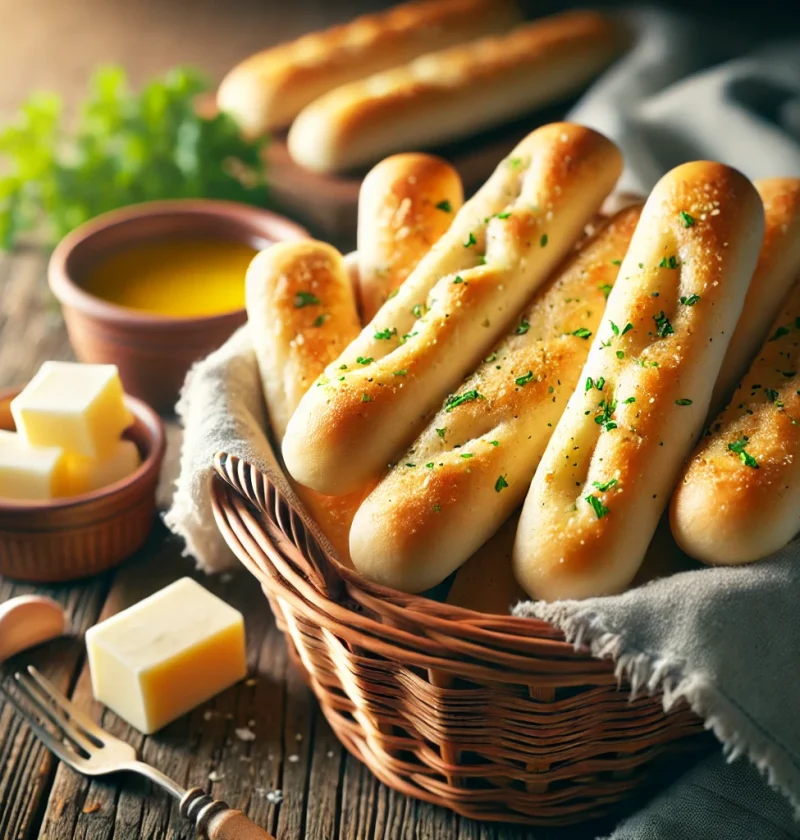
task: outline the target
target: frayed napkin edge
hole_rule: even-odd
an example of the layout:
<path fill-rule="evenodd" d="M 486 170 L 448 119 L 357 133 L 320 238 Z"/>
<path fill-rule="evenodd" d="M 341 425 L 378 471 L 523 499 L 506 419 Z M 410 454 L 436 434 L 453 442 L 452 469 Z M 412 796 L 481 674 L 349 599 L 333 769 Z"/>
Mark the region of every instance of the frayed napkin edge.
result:
<path fill-rule="evenodd" d="M 629 648 L 622 635 L 609 630 L 598 613 L 573 601 L 550 603 L 520 603 L 513 610 L 514 615 L 538 618 L 554 625 L 564 633 L 566 640 L 576 648 L 587 646 L 595 658 L 613 660 L 618 680 L 627 679 L 631 685 L 631 701 L 643 689 L 652 694 L 661 691 L 664 711 L 668 712 L 681 699 L 685 699 L 691 708 L 703 721 L 706 729 L 712 731 L 721 744 L 728 763 L 742 756 L 748 758 L 765 778 L 770 787 L 786 797 L 792 808 L 795 819 L 800 820 L 800 799 L 788 779 L 798 773 L 789 756 L 775 749 L 750 718 L 703 674 L 697 671 L 687 672 L 686 663 L 681 660 L 658 656 Z"/>

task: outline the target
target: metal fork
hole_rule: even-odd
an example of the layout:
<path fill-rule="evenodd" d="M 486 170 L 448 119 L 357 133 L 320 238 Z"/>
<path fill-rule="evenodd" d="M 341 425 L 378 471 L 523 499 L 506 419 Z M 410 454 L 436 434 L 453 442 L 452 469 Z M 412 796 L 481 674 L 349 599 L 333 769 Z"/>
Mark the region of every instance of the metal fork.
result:
<path fill-rule="evenodd" d="M 62 761 L 78 772 L 88 776 L 100 776 L 121 771 L 130 771 L 146 777 L 179 800 L 181 815 L 192 822 L 201 836 L 213 840 L 275 840 L 272 836 L 251 822 L 242 811 L 230 809 L 226 803 L 214 799 L 199 787 L 185 789 L 156 769 L 139 760 L 133 747 L 102 729 L 65 697 L 35 667 L 29 666 L 26 674 L 14 673 L 14 679 L 19 692 L 37 712 L 38 716 L 23 706 L 13 694 L 0 685 L 0 691 L 25 720 L 44 745 Z M 42 724 L 39 716 L 47 719 L 57 732 L 57 736 Z"/>

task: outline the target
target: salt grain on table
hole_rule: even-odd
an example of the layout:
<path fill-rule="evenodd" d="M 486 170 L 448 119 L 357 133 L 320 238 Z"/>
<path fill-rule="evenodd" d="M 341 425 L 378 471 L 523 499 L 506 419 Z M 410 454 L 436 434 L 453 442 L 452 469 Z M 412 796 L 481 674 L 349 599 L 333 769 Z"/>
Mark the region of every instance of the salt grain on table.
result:
<path fill-rule="evenodd" d="M 242 727 L 235 729 L 236 737 L 245 742 L 251 742 L 255 740 L 256 736 L 249 728 Z"/>
<path fill-rule="evenodd" d="M 216 770 L 209 772 L 208 777 L 209 781 L 216 782 L 220 781 L 224 779 L 224 774 L 220 774 Z"/>
<path fill-rule="evenodd" d="M 300 760 L 300 756 L 296 754 L 292 754 L 288 756 L 288 761 L 291 763 L 295 763 L 299 761 Z"/>

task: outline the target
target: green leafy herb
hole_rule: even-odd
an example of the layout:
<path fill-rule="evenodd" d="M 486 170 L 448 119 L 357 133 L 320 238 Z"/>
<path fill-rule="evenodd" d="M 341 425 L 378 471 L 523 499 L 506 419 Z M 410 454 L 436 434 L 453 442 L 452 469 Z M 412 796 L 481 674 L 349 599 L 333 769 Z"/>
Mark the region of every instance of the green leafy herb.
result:
<path fill-rule="evenodd" d="M 358 356 L 356 360 L 358 364 L 364 365 L 368 365 L 374 361 L 374 357 L 366 357 Z"/>
<path fill-rule="evenodd" d="M 616 266 L 620 266 L 622 261 L 619 259 L 613 259 L 615 260 L 611 260 L 611 264 Z"/>
<path fill-rule="evenodd" d="M 429 469 L 433 469 L 434 467 L 434 462 L 429 462 L 424 466 Z"/>
<path fill-rule="evenodd" d="M 325 321 L 329 317 L 327 313 L 322 313 L 316 317 L 312 324 L 313 327 L 321 327 Z"/>
<path fill-rule="evenodd" d="M 617 423 L 613 421 L 612 416 L 616 408 L 616 400 L 612 399 L 608 401 L 604 399 L 599 402 L 598 411 L 594 419 L 595 423 L 602 426 L 603 430 L 607 432 L 617 428 Z"/>
<path fill-rule="evenodd" d="M 656 329 L 658 336 L 663 338 L 669 335 L 674 334 L 674 330 L 668 318 L 662 310 L 658 315 L 653 316 L 656 325 Z"/>
<path fill-rule="evenodd" d="M 749 441 L 749 437 L 744 435 L 739 439 L 732 443 L 728 444 L 728 450 L 738 455 L 740 460 L 744 465 L 758 470 L 759 465 L 756 459 L 746 451 L 745 447 Z"/>
<path fill-rule="evenodd" d="M 511 211 L 504 211 L 506 212 L 502 212 L 495 214 L 498 219 L 504 220 L 508 219 L 511 215 Z"/>
<path fill-rule="evenodd" d="M 438 436 L 442 439 L 444 439 L 446 432 L 446 428 L 436 428 L 436 432 Z"/>
<path fill-rule="evenodd" d="M 515 169 L 520 168 L 522 164 L 522 158 L 508 158 L 508 162 L 511 167 Z"/>
<path fill-rule="evenodd" d="M 386 329 L 378 331 L 374 334 L 374 339 L 379 340 L 388 340 L 397 334 L 397 328 L 386 328 Z"/>
<path fill-rule="evenodd" d="M 494 362 L 497 358 L 497 354 L 494 352 L 489 355 L 490 356 L 485 357 L 484 362 L 489 363 Z"/>
<path fill-rule="evenodd" d="M 682 221 L 684 227 L 687 228 L 694 226 L 695 220 L 690 214 L 685 211 L 680 211 L 680 217 Z"/>
<path fill-rule="evenodd" d="M 505 488 L 509 486 L 506 479 L 503 475 L 500 475 L 497 480 L 495 484 L 495 491 L 499 493 Z"/>
<path fill-rule="evenodd" d="M 683 398 L 675 400 L 675 404 L 679 406 L 688 406 L 692 405 L 693 401 L 691 399 Z"/>
<path fill-rule="evenodd" d="M 470 453 L 461 453 L 460 456 L 463 459 L 470 459 L 474 457 L 474 454 Z"/>
<path fill-rule="evenodd" d="M 598 377 L 596 381 L 591 378 L 593 377 L 587 377 L 585 385 L 585 390 L 587 392 L 593 388 L 602 391 L 604 387 L 605 383 L 604 377 Z"/>
<path fill-rule="evenodd" d="M 447 213 L 452 213 L 452 206 L 449 200 L 443 200 L 435 205 L 436 209 L 440 210 Z"/>
<path fill-rule="evenodd" d="M 605 298 L 607 299 L 613 287 L 609 284 L 602 284 L 598 286 L 599 290 L 603 292 Z"/>
<path fill-rule="evenodd" d="M 602 492 L 605 492 L 616 485 L 619 481 L 615 478 L 612 478 L 605 482 L 593 482 L 593 486 Z"/>
<path fill-rule="evenodd" d="M 393 372 L 393 376 L 397 376 L 404 377 L 408 374 L 406 369 L 400 369 L 402 370 L 395 371 Z"/>
<path fill-rule="evenodd" d="M 673 256 L 661 258 L 663 260 L 659 263 L 659 267 L 662 268 L 677 269 L 679 265 L 677 258 L 673 254 Z"/>
<path fill-rule="evenodd" d="M 572 331 L 571 335 L 581 338 L 585 340 L 592 336 L 592 332 L 584 327 L 582 327 Z"/>
<path fill-rule="evenodd" d="M 463 278 L 459 275 L 457 275 L 452 282 L 454 284 L 463 284 L 464 282 Z"/>
<path fill-rule="evenodd" d="M 488 441 L 489 444 L 496 447 L 499 446 L 499 441 L 495 440 L 491 440 L 493 441 Z"/>
<path fill-rule="evenodd" d="M 307 306 L 320 304 L 320 299 L 312 293 L 304 291 L 299 291 L 295 293 L 294 306 L 296 308 L 303 308 Z"/>
<path fill-rule="evenodd" d="M 405 464 L 405 466 L 409 468 L 415 468 L 417 464 L 413 463 L 409 463 L 411 462 Z"/>
<path fill-rule="evenodd" d="M 609 512 L 609 508 L 602 504 L 599 498 L 592 494 L 590 494 L 584 498 L 591 506 L 598 520 L 606 516 Z"/>
<path fill-rule="evenodd" d="M 773 341 L 777 340 L 782 337 L 788 335 L 790 332 L 790 328 L 783 326 L 779 326 L 776 330 L 774 334 L 770 337 L 769 341 Z"/>
<path fill-rule="evenodd" d="M 421 318 L 427 313 L 428 309 L 425 303 L 417 303 L 412 307 L 411 312 L 417 319 Z"/>
<path fill-rule="evenodd" d="M 540 238 L 540 246 L 543 248 L 547 246 L 549 240 L 547 234 L 543 233 Z"/>
<path fill-rule="evenodd" d="M 525 374 L 518 377 L 515 380 L 516 385 L 522 387 L 528 384 L 533 378 L 533 374 L 530 370 Z"/>
<path fill-rule="evenodd" d="M 447 398 L 445 402 L 445 411 L 450 412 L 455 408 L 465 403 L 484 399 L 486 398 L 475 389 L 472 389 L 458 395 L 452 395 Z"/>
<path fill-rule="evenodd" d="M 619 359 L 623 359 L 625 355 L 624 351 L 620 350 L 616 350 L 616 357 Z"/>
<path fill-rule="evenodd" d="M 464 248 L 473 246 L 477 244 L 477 240 L 472 232 L 470 232 L 467 240 L 464 244 Z"/>
<path fill-rule="evenodd" d="M 696 294 L 693 294 L 689 296 L 680 296 L 680 304 L 687 306 L 693 306 L 700 300 L 700 296 Z"/>
<path fill-rule="evenodd" d="M 518 335 L 522 335 L 527 333 L 530 329 L 530 325 L 528 321 L 523 318 L 518 326 L 514 332 Z"/>
<path fill-rule="evenodd" d="M 623 404 L 631 404 L 636 402 L 636 398 L 633 396 L 631 396 L 623 400 Z"/>
<path fill-rule="evenodd" d="M 10 249 L 23 232 L 40 228 L 48 243 L 55 242 L 80 224 L 104 212 L 132 204 L 159 199 L 204 198 L 223 199 L 265 206 L 267 198 L 261 152 L 267 140 L 246 141 L 234 121 L 225 113 L 204 117 L 195 106 L 197 97 L 211 88 L 207 79 L 191 68 L 178 68 L 144 86 L 138 94 L 131 91 L 124 71 L 118 67 L 103 67 L 90 79 L 88 95 L 72 124 L 65 121 L 63 104 L 56 94 L 37 93 L 30 97 L 14 120 L 0 131 L 0 194 L 0 249 Z"/>
<path fill-rule="evenodd" d="M 369 402 L 373 401 L 373 399 L 370 395 L 365 392 L 363 394 L 362 392 L 361 402 Z"/>

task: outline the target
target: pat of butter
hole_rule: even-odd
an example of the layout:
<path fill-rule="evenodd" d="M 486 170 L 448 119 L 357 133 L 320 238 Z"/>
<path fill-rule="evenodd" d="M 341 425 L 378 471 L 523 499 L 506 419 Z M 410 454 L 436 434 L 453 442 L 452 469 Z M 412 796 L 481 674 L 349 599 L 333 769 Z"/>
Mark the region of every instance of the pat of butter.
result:
<path fill-rule="evenodd" d="M 47 500 L 56 497 L 69 495 L 70 491 L 69 477 L 63 450 L 56 447 L 39 448 L 30 446 L 26 440 L 16 433 L 0 429 L 0 498 L 37 501 Z"/>
<path fill-rule="evenodd" d="M 94 696 L 145 735 L 156 731 L 244 677 L 247 671 L 244 623 L 242 614 L 189 578 L 183 578 L 126 610 L 89 629 L 85 635 Z"/>
<path fill-rule="evenodd" d="M 90 492 L 111 485 L 131 474 L 137 469 L 141 462 L 137 447 L 132 441 L 122 440 L 117 442 L 109 454 L 100 458 L 91 458 L 80 455 L 67 455 L 67 466 L 72 494 Z"/>
<path fill-rule="evenodd" d="M 45 362 L 32 380 L 11 403 L 11 410 L 17 429 L 33 446 L 59 446 L 67 452 L 94 458 L 101 457 L 111 452 L 123 432 L 134 420 L 124 404 L 124 394 L 116 366 L 55 362 Z"/>

